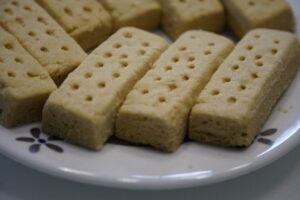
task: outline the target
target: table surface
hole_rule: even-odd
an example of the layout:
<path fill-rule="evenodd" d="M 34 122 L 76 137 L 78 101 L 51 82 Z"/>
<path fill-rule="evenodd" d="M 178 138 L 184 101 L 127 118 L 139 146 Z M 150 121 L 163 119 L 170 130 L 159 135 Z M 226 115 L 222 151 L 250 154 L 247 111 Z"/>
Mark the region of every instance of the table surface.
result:
<path fill-rule="evenodd" d="M 162 199 L 166 200 L 170 199 L 174 200 L 186 198 L 190 200 L 197 199 L 207 199 L 211 200 L 215 199 L 248 200 L 280 200 L 284 199 L 291 200 L 300 200 L 300 145 L 283 157 L 269 165 L 252 173 L 227 181 L 211 185 L 184 189 L 157 191 L 127 190 L 92 186 L 73 182 L 59 178 L 53 177 L 23 166 L 16 162 L 10 159 L 0 155 L 0 200 L 66 200 L 70 199 L 74 200 L 91 199 L 125 199 L 137 200 L 144 199 Z M 291 4 L 298 22 L 300 22 L 300 0 L 288 0 Z M 298 23 L 297 32 L 300 33 L 300 26 Z"/>

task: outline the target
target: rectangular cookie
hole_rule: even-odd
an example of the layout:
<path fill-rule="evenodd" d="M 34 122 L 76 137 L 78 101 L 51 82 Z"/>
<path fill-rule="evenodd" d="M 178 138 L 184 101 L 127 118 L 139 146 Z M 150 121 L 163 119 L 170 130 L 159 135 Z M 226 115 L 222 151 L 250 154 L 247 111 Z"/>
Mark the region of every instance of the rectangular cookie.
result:
<path fill-rule="evenodd" d="M 201 29 L 214 32 L 218 32 L 222 31 L 225 24 L 225 20 L 224 9 L 222 5 L 219 0 L 200 1 L 198 0 L 160 0 L 162 7 L 163 12 L 161 21 L 162 27 L 168 35 L 175 39 L 184 32 L 188 30 L 197 29 Z"/>
<path fill-rule="evenodd" d="M 182 142 L 185 135 L 188 114 L 199 93 L 223 60 L 230 52 L 233 48 L 233 43 L 225 37 L 198 30 L 200 31 L 189 31 L 184 34 L 164 52 L 142 79 L 137 83 L 129 94 L 121 107 L 117 116 L 116 125 L 116 137 L 133 143 L 150 145 L 161 150 L 169 152 L 175 151 Z"/>
<path fill-rule="evenodd" d="M 112 20 L 109 14 L 97 0 L 65 0 L 61 1 L 45 0 L 36 0 L 65 30 L 65 31 L 77 41 L 84 50 L 88 50 L 92 48 L 97 46 L 106 39 L 107 39 L 112 30 Z"/>
<path fill-rule="evenodd" d="M 119 28 L 127 26 L 131 26 L 143 29 L 150 30 L 157 28 L 159 24 L 161 13 L 161 7 L 159 3 L 155 0 L 141 0 L 143 1 L 135 0 L 98 0 L 108 11 L 111 15 L 113 19 L 114 30 L 120 29 Z"/>
<path fill-rule="evenodd" d="M 290 83 L 295 75 L 300 64 L 300 48 L 298 40 L 293 34 L 286 32 L 268 29 L 255 29 L 247 34 L 237 45 L 233 51 L 219 68 L 199 96 L 197 103 L 192 109 L 189 121 L 189 137 L 194 140 L 207 143 L 230 146 L 246 146 L 250 145 L 269 115 L 272 108 L 280 96 Z"/>
<path fill-rule="evenodd" d="M 249 1 L 237 0 L 222 0 L 227 11 L 227 20 L 230 27 L 238 37 L 242 37 L 245 34 L 252 29 L 257 28 L 267 28 L 283 30 L 290 31 L 294 31 L 295 22 L 292 11 L 288 3 L 284 0 L 253 0 Z"/>
<path fill-rule="evenodd" d="M 42 109 L 45 102 L 51 92 L 56 89 L 56 86 L 45 69 L 20 45 L 17 40 L 0 26 L 0 123 L 6 127 L 11 127 L 30 122 L 41 120 Z"/>
<path fill-rule="evenodd" d="M 76 68 L 86 56 L 85 52 L 81 48 L 47 13 L 36 3 L 31 0 L 0 0 L 0 24 L 9 32 L 14 35 L 26 50 L 44 67 L 45 67 L 56 84 L 60 84 L 70 72 Z"/>
<path fill-rule="evenodd" d="M 137 80 L 141 78 L 161 53 L 168 45 L 166 41 L 158 36 L 135 28 L 122 28 L 92 52 L 75 71 L 71 73 L 58 90 L 51 94 L 44 108 L 42 126 L 44 132 L 63 138 L 70 142 L 78 144 L 91 149 L 97 150 L 101 148 L 105 142 L 113 133 L 115 116 L 119 107 Z"/>

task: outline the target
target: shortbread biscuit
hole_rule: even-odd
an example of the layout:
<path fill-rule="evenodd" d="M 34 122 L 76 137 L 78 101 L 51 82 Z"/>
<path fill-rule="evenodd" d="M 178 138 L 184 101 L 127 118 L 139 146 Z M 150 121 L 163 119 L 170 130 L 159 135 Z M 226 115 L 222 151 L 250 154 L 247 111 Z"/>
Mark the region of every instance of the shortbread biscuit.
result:
<path fill-rule="evenodd" d="M 209 31 L 218 32 L 222 31 L 225 23 L 224 9 L 222 5 L 219 0 L 207 0 L 203 1 L 195 0 L 160 0 L 162 7 L 163 12 L 161 21 L 162 27 L 166 32 L 170 36 L 175 40 L 179 35 L 188 30 L 195 29 L 201 29 Z"/>
<path fill-rule="evenodd" d="M 156 29 L 159 24 L 161 13 L 161 7 L 159 3 L 155 0 L 141 0 L 143 1 L 135 0 L 125 0 L 127 1 L 121 0 L 98 0 L 108 11 L 111 15 L 113 19 L 114 31 L 122 27 L 128 26 L 132 26 L 147 30 Z"/>
<path fill-rule="evenodd" d="M 230 27 L 235 33 L 237 36 L 241 37 L 245 34 L 250 30 L 256 28 L 267 28 L 283 30 L 289 31 L 293 31 L 295 23 L 292 11 L 288 3 L 284 0 L 276 0 L 272 1 L 268 0 L 253 0 L 249 1 L 237 0 L 222 0 L 226 8 L 227 12 L 227 20 Z"/>
<path fill-rule="evenodd" d="M 233 43 L 227 38 L 203 31 L 189 31 L 183 35 L 162 54 L 153 67 L 134 87 L 128 95 L 118 114 L 116 122 L 116 136 L 121 139 L 138 144 L 145 144 L 150 145 L 162 150 L 170 152 L 175 151 L 182 142 L 185 133 L 188 114 L 198 95 L 224 58 L 229 54 L 233 47 Z"/>
<path fill-rule="evenodd" d="M 97 46 L 106 39 L 107 39 L 112 30 L 112 19 L 108 13 L 97 0 L 65 0 L 61 1 L 45 0 L 35 0 L 66 30 L 66 32 L 71 36 L 80 44 L 83 49 L 88 50 L 92 48 Z"/>
<path fill-rule="evenodd" d="M 189 137 L 197 141 L 222 145 L 235 146 L 246 146 L 250 145 L 264 123 L 271 111 L 275 103 L 294 77 L 300 64 L 300 47 L 296 37 L 291 33 L 280 31 L 264 29 L 258 29 L 250 32 L 241 40 L 233 51 L 215 73 L 205 88 L 200 94 L 198 98 L 198 103 L 193 107 L 189 121 Z"/>
<path fill-rule="evenodd" d="M 45 69 L 23 48 L 13 36 L 8 33 L 0 26 L 0 123 L 6 127 L 11 127 L 22 124 L 40 120 L 42 112 L 42 108 L 49 94 L 56 89 L 56 86 Z"/>
<path fill-rule="evenodd" d="M 56 84 L 60 84 L 70 72 L 76 68 L 86 56 L 85 52 L 81 48 L 44 10 L 32 0 L 0 0 L 0 24 L 9 32 L 14 35 L 26 50 L 44 67 L 45 67 Z"/>
<path fill-rule="evenodd" d="M 58 90 L 52 93 L 47 102 L 43 112 L 43 129 L 46 133 L 66 139 L 68 141 L 96 150 L 100 149 L 104 143 L 113 133 L 113 129 L 115 120 L 115 116 L 120 105 L 137 80 L 141 78 L 160 54 L 168 45 L 166 41 L 158 36 L 135 28 L 123 28 L 116 33 L 103 43 L 91 53 L 75 71 L 71 73 Z"/>

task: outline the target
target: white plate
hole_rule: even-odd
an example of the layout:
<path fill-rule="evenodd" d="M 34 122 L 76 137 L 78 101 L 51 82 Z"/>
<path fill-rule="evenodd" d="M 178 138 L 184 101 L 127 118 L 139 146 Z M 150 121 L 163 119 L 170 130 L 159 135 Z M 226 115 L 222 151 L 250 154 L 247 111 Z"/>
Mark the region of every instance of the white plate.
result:
<path fill-rule="evenodd" d="M 173 154 L 168 154 L 157 151 L 147 147 L 139 147 L 113 142 L 108 143 L 100 152 L 92 152 L 76 146 L 57 140 L 50 138 L 43 134 L 39 134 L 40 123 L 32 124 L 13 129 L 6 129 L 0 126 L 0 153 L 28 166 L 43 172 L 68 179 L 90 184 L 114 187 L 138 189 L 164 189 L 190 187 L 196 185 L 203 185 L 218 182 L 239 176 L 257 169 L 268 164 L 286 153 L 300 143 L 300 107 L 299 103 L 300 79 L 299 72 L 292 84 L 284 95 L 277 104 L 263 129 L 268 131 L 258 136 L 250 147 L 245 149 L 237 149 L 223 148 L 195 143 L 189 141 L 185 143 Z M 297 1 L 290 1 L 294 3 Z"/>

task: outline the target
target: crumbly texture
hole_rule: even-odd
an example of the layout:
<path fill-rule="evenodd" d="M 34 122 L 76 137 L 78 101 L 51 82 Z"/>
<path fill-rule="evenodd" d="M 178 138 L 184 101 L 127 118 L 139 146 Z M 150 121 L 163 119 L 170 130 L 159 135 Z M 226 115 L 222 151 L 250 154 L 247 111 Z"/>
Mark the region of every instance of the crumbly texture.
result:
<path fill-rule="evenodd" d="M 174 39 L 178 37 L 184 32 L 188 30 L 199 29 L 215 32 L 219 32 L 223 30 L 225 24 L 225 20 L 224 9 L 222 5 L 219 0 L 200 1 L 198 0 L 160 0 L 162 7 L 163 12 L 161 21 L 162 27 L 166 32 L 170 36 Z"/>
<path fill-rule="evenodd" d="M 161 7 L 157 0 L 125 0 L 98 0 L 108 11 L 111 15 L 113 19 L 114 30 L 117 30 L 122 27 L 129 26 L 137 27 L 142 29 L 151 30 L 157 28 L 159 24 L 161 13 Z"/>
<path fill-rule="evenodd" d="M 0 26 L 0 123 L 6 127 L 11 127 L 30 122 L 37 121 L 41 119 L 42 108 L 49 94 L 56 89 L 56 86 L 48 74 L 48 72 L 23 48 L 13 36 L 8 33 Z"/>
<path fill-rule="evenodd" d="M 97 150 L 101 148 L 105 142 L 113 133 L 115 118 L 118 109 L 128 93 L 132 88 L 136 81 L 142 77 L 161 53 L 168 45 L 166 41 L 158 36 L 135 28 L 123 28 L 116 33 L 103 43 L 91 53 L 75 71 L 71 73 L 58 90 L 52 93 L 44 108 L 42 126 L 44 132 L 63 138 L 70 142 L 78 144 L 91 149 Z"/>
<path fill-rule="evenodd" d="M 292 11 L 288 3 L 284 0 L 278 0 L 274 1 L 266 0 L 253 0 L 249 1 L 233 0 L 222 0 L 226 8 L 227 12 L 227 20 L 230 27 L 235 33 L 237 36 L 241 37 L 245 34 L 252 29 L 257 28 L 266 28 L 283 30 L 288 31 L 293 31 L 295 26 L 295 22 Z"/>
<path fill-rule="evenodd" d="M 60 84 L 70 72 L 76 68 L 86 56 L 85 52 L 82 49 L 75 41 L 75 40 L 68 35 L 38 4 L 31 0 L 0 0 L 0 24 L 9 32 L 16 37 L 23 47 L 44 67 L 45 67 L 56 84 Z"/>
<path fill-rule="evenodd" d="M 219 68 L 199 96 L 197 103 L 192 110 L 189 121 L 189 138 L 202 142 L 230 146 L 246 146 L 250 145 L 271 112 L 272 108 L 280 96 L 292 80 L 295 75 L 300 64 L 300 49 L 298 40 L 293 34 L 286 32 L 267 29 L 257 29 L 250 32 L 239 42 L 234 50 Z"/>
<path fill-rule="evenodd" d="M 107 39 L 112 30 L 112 20 L 109 14 L 97 0 L 65 0 L 61 1 L 45 0 L 35 0 L 66 30 L 66 32 L 71 36 L 79 43 L 84 50 L 88 50 L 92 48 L 97 46 L 106 39 Z"/>
<path fill-rule="evenodd" d="M 140 144 L 147 144 L 164 151 L 171 152 L 175 151 L 182 142 L 185 134 L 188 114 L 199 93 L 208 81 L 218 67 L 233 48 L 233 43 L 227 38 L 203 31 L 189 31 L 183 35 L 164 52 L 154 65 L 152 69 L 135 85 L 133 89 L 128 95 L 118 114 L 116 122 L 116 136 L 121 139 Z"/>

